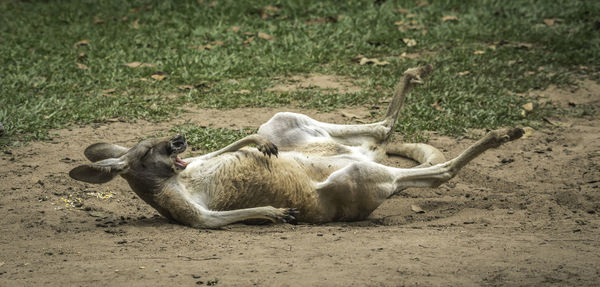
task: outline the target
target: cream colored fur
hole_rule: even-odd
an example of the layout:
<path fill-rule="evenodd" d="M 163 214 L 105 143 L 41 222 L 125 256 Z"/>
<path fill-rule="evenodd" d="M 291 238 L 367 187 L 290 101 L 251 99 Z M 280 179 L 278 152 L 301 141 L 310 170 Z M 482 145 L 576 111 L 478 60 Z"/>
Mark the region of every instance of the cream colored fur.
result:
<path fill-rule="evenodd" d="M 86 156 L 100 161 L 75 168 L 70 174 L 74 179 L 99 183 L 109 180 L 116 174 L 122 175 L 138 195 L 165 216 L 185 225 L 196 227 L 214 228 L 245 220 L 264 219 L 275 221 L 323 222 L 360 220 L 365 218 L 392 194 L 408 187 L 435 187 L 451 179 L 467 163 L 486 150 L 522 136 L 522 129 L 510 129 L 491 132 L 455 159 L 446 161 L 442 153 L 430 145 L 422 144 L 387 145 L 401 107 L 409 90 L 432 71 L 431 65 L 407 70 L 395 91 L 394 97 L 385 119 L 377 123 L 361 125 L 339 125 L 320 122 L 301 114 L 291 113 L 278 113 L 260 127 L 257 133 L 235 142 L 221 150 L 201 156 L 184 159 L 187 164 L 184 168 L 176 164 L 175 155 L 185 149 L 185 143 L 180 137 L 164 140 L 148 140 L 129 150 L 108 144 L 97 144 L 86 149 Z M 396 154 L 412 158 L 420 163 L 419 167 L 407 169 L 386 166 L 380 163 L 387 154 Z M 172 172 L 160 169 L 170 167 Z M 114 170 L 110 169 L 111 164 L 115 164 Z M 257 148 L 247 147 L 254 144 Z"/>

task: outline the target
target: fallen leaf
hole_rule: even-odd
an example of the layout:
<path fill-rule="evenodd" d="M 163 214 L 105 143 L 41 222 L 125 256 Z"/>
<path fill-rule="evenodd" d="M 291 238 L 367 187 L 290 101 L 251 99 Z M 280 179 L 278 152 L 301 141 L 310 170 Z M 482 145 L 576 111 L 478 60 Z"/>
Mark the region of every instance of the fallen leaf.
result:
<path fill-rule="evenodd" d="M 556 20 L 555 18 L 547 18 L 542 21 L 548 26 L 553 26 L 555 24 Z"/>
<path fill-rule="evenodd" d="M 77 65 L 79 69 L 87 70 L 88 68 L 89 67 L 85 65 L 80 63 L 76 63 L 76 65 Z"/>
<path fill-rule="evenodd" d="M 405 25 L 405 22 L 403 21 L 396 21 L 395 23 L 394 21 L 394 25 L 400 26 Z"/>
<path fill-rule="evenodd" d="M 115 92 L 117 90 L 114 88 L 109 88 L 111 89 L 102 90 L 102 93 L 106 94 L 110 94 Z"/>
<path fill-rule="evenodd" d="M 357 119 L 360 117 L 356 115 L 351 113 L 342 111 L 341 114 L 344 117 L 351 119 Z"/>
<path fill-rule="evenodd" d="M 178 89 L 183 90 L 190 90 L 194 89 L 194 86 L 190 85 L 181 85 L 177 86 Z"/>
<path fill-rule="evenodd" d="M 248 45 L 252 42 L 254 41 L 254 37 L 251 37 L 242 42 L 243 45 Z"/>
<path fill-rule="evenodd" d="M 415 204 L 411 205 L 411 210 L 416 213 L 425 213 L 425 212 L 422 208 L 417 205 L 413 205 Z"/>
<path fill-rule="evenodd" d="M 153 74 L 152 73 L 151 78 L 155 80 L 160 81 L 166 78 L 167 76 L 167 74 L 163 72 L 157 72 Z"/>
<path fill-rule="evenodd" d="M 217 1 L 213 1 L 211 2 L 210 2 L 206 4 L 208 8 L 209 7 L 211 8 L 215 7 L 218 3 Z"/>
<path fill-rule="evenodd" d="M 262 39 L 269 40 L 269 41 L 273 39 L 274 37 L 270 35 L 260 32 L 259 31 L 257 36 Z"/>
<path fill-rule="evenodd" d="M 534 133 L 535 130 L 533 128 L 529 127 L 524 127 L 523 130 L 524 130 L 524 134 L 523 134 L 522 138 L 527 138 L 531 137 Z"/>
<path fill-rule="evenodd" d="M 77 57 L 78 60 L 83 60 L 87 58 L 87 55 L 84 53 L 79 53 Z"/>
<path fill-rule="evenodd" d="M 530 103 L 527 103 L 521 106 L 525 111 L 529 112 L 533 111 L 534 107 L 532 102 L 528 102 Z"/>
<path fill-rule="evenodd" d="M 372 59 L 368 58 L 361 58 L 359 62 L 360 65 L 364 65 L 371 64 L 374 66 L 382 66 L 389 65 L 389 62 L 385 61 L 381 61 L 377 59 L 373 58 Z"/>
<path fill-rule="evenodd" d="M 433 106 L 435 110 L 440 111 L 445 111 L 445 109 L 443 107 L 439 106 L 439 104 L 437 100 L 432 104 L 432 108 Z"/>
<path fill-rule="evenodd" d="M 79 41 L 74 44 L 75 49 L 76 48 L 80 46 L 85 46 L 89 45 L 89 40 L 85 39 L 80 41 Z"/>
<path fill-rule="evenodd" d="M 123 16 L 121 19 L 122 22 L 126 22 L 128 20 L 128 16 Z"/>
<path fill-rule="evenodd" d="M 136 62 L 133 62 L 125 64 L 123 65 L 130 67 L 130 68 L 147 67 L 156 67 L 156 64 L 148 63 L 143 63 L 135 61 Z"/>
<path fill-rule="evenodd" d="M 531 76 L 535 75 L 535 72 L 533 71 L 527 71 L 529 72 L 525 72 L 524 75 L 527 76 Z"/>
<path fill-rule="evenodd" d="M 235 33 L 240 32 L 238 31 L 242 28 L 239 26 L 234 26 L 229 29 Z"/>
<path fill-rule="evenodd" d="M 449 15 L 451 16 L 445 16 L 440 19 L 444 22 L 451 21 L 457 21 L 460 19 L 456 16 L 455 16 Z"/>
<path fill-rule="evenodd" d="M 93 21 L 94 24 L 101 24 L 105 21 L 97 16 L 94 16 Z"/>
<path fill-rule="evenodd" d="M 279 11 L 279 8 L 275 6 L 271 5 L 266 5 L 268 6 L 263 7 L 264 10 L 276 12 Z"/>
<path fill-rule="evenodd" d="M 480 55 L 485 54 L 485 51 L 481 50 L 477 50 L 472 53 L 475 55 Z"/>
<path fill-rule="evenodd" d="M 250 90 L 244 89 L 236 91 L 232 92 L 235 94 L 246 94 L 250 93 Z"/>
<path fill-rule="evenodd" d="M 415 14 L 407 14 L 406 17 L 409 18 L 415 18 L 418 16 Z"/>
<path fill-rule="evenodd" d="M 419 8 L 424 7 L 429 5 L 430 4 L 426 1 L 417 1 L 416 3 Z"/>
<path fill-rule="evenodd" d="M 464 76 L 470 74 L 470 71 L 462 71 L 464 72 L 459 72 L 458 75 L 460 76 Z"/>
<path fill-rule="evenodd" d="M 211 43 L 211 44 L 219 46 L 223 46 L 225 43 L 222 41 L 214 41 L 212 42 Z"/>
<path fill-rule="evenodd" d="M 131 68 L 136 68 L 140 66 L 141 64 L 141 62 L 132 62 L 130 63 L 125 64 L 123 65 L 127 66 Z"/>
<path fill-rule="evenodd" d="M 402 39 L 405 44 L 409 47 L 412 47 L 417 45 L 416 40 L 407 38 L 404 38 Z"/>
<path fill-rule="evenodd" d="M 209 44 L 205 45 L 199 46 L 198 47 L 197 46 L 198 50 L 202 51 L 203 50 L 209 50 L 213 49 L 213 46 Z"/>
<path fill-rule="evenodd" d="M 408 13 L 408 10 L 403 8 L 397 8 L 395 11 L 400 14 L 404 14 Z"/>
<path fill-rule="evenodd" d="M 517 48 L 524 49 L 530 49 L 533 45 L 529 43 L 517 43 L 516 46 Z"/>
<path fill-rule="evenodd" d="M 134 29 L 139 29 L 140 27 L 139 22 L 139 18 L 137 19 L 136 20 L 132 22 L 131 27 Z"/>

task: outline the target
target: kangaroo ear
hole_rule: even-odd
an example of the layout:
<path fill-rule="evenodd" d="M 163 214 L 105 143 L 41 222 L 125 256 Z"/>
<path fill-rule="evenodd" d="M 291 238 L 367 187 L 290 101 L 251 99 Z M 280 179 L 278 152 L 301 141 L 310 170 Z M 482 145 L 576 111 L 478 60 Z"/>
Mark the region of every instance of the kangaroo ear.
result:
<path fill-rule="evenodd" d="M 73 169 L 69 172 L 69 176 L 74 179 L 90 183 L 94 183 L 98 184 L 105 183 L 111 180 L 116 176 L 126 171 L 128 167 L 126 161 L 122 158 L 111 158 L 96 162 L 91 164 L 87 164 L 79 166 Z"/>
<path fill-rule="evenodd" d="M 90 161 L 95 162 L 102 160 L 113 158 L 118 158 L 125 154 L 128 150 L 127 148 L 120 146 L 108 143 L 95 143 L 86 148 L 84 154 Z"/>

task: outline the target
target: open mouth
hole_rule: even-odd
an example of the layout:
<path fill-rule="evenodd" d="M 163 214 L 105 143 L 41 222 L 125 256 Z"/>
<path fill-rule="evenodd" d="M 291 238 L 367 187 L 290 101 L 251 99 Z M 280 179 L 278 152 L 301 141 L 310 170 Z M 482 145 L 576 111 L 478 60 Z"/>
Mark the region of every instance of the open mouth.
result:
<path fill-rule="evenodd" d="M 175 166 L 177 170 L 182 170 L 186 168 L 188 163 L 182 160 L 178 155 L 186 150 L 187 146 L 186 140 L 184 136 L 182 135 L 178 135 L 174 137 L 173 137 L 171 141 L 171 149 L 173 152 L 174 156 L 173 160 Z"/>
<path fill-rule="evenodd" d="M 175 156 L 174 162 L 175 166 L 179 169 L 184 169 L 186 168 L 188 163 L 184 162 L 179 156 Z"/>

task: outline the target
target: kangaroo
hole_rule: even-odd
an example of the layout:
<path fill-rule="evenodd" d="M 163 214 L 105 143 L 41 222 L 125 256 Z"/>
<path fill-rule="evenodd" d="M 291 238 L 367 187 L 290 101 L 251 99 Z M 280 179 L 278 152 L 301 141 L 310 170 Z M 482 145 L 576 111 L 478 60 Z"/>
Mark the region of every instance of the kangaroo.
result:
<path fill-rule="evenodd" d="M 524 131 L 519 128 L 492 131 L 449 162 L 440 151 L 428 144 L 391 144 L 390 140 L 402 105 L 411 88 L 423 83 L 423 79 L 433 71 L 431 64 L 406 70 L 396 88 L 392 101 L 383 121 L 369 124 L 342 125 L 319 122 L 303 114 L 285 112 L 276 114 L 253 134 L 239 140 L 220 150 L 196 157 L 181 159 L 178 155 L 186 150 L 187 144 L 184 135 L 145 140 L 130 149 L 109 143 L 96 143 L 85 149 L 84 154 L 92 163 L 81 165 L 71 170 L 69 175 L 74 179 L 90 183 L 106 183 L 121 174 L 136 194 L 165 217 L 184 225 L 200 228 L 218 228 L 231 223 L 252 220 L 267 220 L 275 222 L 289 222 L 298 221 L 310 223 L 363 220 L 390 196 L 408 187 L 436 187 L 454 177 L 461 168 L 485 151 L 521 137 Z M 398 155 L 414 159 L 420 164 L 413 168 L 397 168 L 380 164 L 387 155 Z"/>

